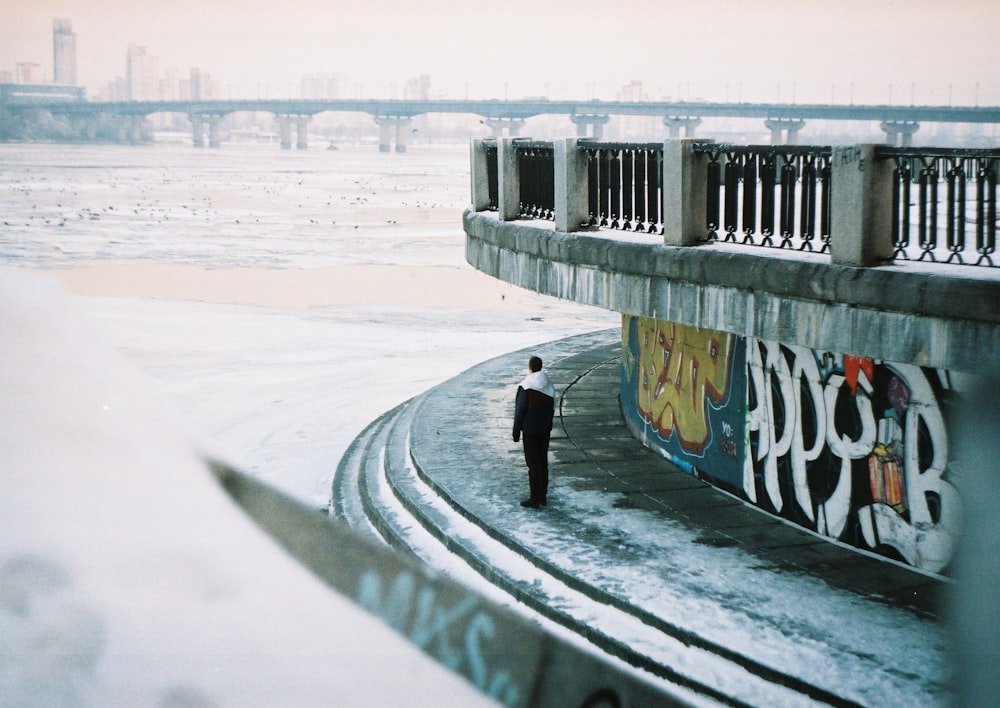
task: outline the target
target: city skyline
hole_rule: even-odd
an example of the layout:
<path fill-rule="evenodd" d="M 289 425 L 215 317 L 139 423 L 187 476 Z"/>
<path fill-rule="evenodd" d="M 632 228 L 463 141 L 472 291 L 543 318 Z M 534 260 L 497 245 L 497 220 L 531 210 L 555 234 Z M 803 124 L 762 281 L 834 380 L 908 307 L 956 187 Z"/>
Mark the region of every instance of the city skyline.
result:
<path fill-rule="evenodd" d="M 138 44 L 159 60 L 160 69 L 185 74 L 195 67 L 218 80 L 220 97 L 297 97 L 303 75 L 339 75 L 347 96 L 400 97 L 405 83 L 417 75 L 430 75 L 433 92 L 439 96 L 481 98 L 544 96 L 555 98 L 613 98 L 622 87 L 639 80 L 648 98 L 799 102 L 997 105 L 1000 101 L 1000 81 L 990 69 L 993 37 L 1000 10 L 975 0 L 955 0 L 946 14 L 931 0 L 844 0 L 838 3 L 783 0 L 721 0 L 710 5 L 640 0 L 623 0 L 614 12 L 592 2 L 510 2 L 501 8 L 476 0 L 459 3 L 431 0 L 420 5 L 386 0 L 359 8 L 343 4 L 303 0 L 278 6 L 261 0 L 205 4 L 182 0 L 168 5 L 105 0 L 98 9 L 79 0 L 9 0 L 0 21 L 0 70 L 12 72 L 18 62 L 37 63 L 46 80 L 53 81 L 53 20 L 70 20 L 76 40 L 78 82 L 95 98 L 102 87 L 125 73 L 127 47 Z"/>

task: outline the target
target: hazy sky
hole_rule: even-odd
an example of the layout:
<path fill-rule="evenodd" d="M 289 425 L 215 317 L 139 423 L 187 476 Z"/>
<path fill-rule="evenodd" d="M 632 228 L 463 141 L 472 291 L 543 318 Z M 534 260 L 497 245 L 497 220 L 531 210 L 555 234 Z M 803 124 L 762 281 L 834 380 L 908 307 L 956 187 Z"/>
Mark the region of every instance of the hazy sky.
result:
<path fill-rule="evenodd" d="M 0 69 L 12 71 L 17 62 L 36 62 L 52 77 L 52 19 L 69 18 L 77 35 L 79 81 L 95 96 L 99 87 L 124 72 L 127 44 L 141 44 L 166 67 L 185 73 L 194 65 L 218 80 L 224 97 L 282 96 L 297 95 L 302 74 L 341 73 L 351 93 L 381 98 L 400 97 L 405 80 L 422 73 L 431 75 L 432 89 L 454 98 L 547 95 L 553 98 L 615 98 L 616 89 L 632 80 L 641 80 L 649 98 L 701 98 L 719 100 L 826 102 L 886 103 L 971 104 L 1000 104 L 1000 71 L 996 69 L 1000 31 L 1000 0 L 987 0 L 583 0 L 65 0 L 0 0 Z"/>

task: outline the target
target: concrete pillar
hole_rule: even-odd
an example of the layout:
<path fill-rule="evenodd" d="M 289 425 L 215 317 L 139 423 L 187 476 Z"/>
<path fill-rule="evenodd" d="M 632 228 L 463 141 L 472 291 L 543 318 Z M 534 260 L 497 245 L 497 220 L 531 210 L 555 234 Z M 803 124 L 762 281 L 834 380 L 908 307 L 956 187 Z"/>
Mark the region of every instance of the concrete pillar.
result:
<path fill-rule="evenodd" d="M 307 149 L 308 145 L 308 126 L 312 116 L 306 115 L 298 115 L 296 121 L 296 134 L 297 138 L 296 147 L 298 149 Z"/>
<path fill-rule="evenodd" d="M 683 128 L 683 137 L 694 137 L 696 127 L 701 124 L 702 119 L 697 117 L 683 117 L 667 116 L 662 119 L 664 124 L 668 129 L 668 137 L 675 138 L 681 137 L 680 133 Z"/>
<path fill-rule="evenodd" d="M 395 151 L 399 153 L 406 153 L 407 145 L 407 136 L 409 127 L 413 121 L 407 117 L 400 117 L 395 119 L 395 134 L 396 138 Z"/>
<path fill-rule="evenodd" d="M 507 118 L 488 118 L 483 122 L 491 129 L 493 137 L 497 138 L 508 137 L 515 137 L 519 135 L 525 124 L 525 119 Z"/>
<path fill-rule="evenodd" d="M 502 138 L 497 140 L 498 156 L 498 216 L 501 221 L 512 221 L 518 218 L 520 211 L 520 178 L 513 138 Z"/>
<path fill-rule="evenodd" d="M 277 118 L 279 125 L 280 147 L 282 149 L 291 149 L 291 117 L 288 115 L 279 115 Z"/>
<path fill-rule="evenodd" d="M 142 142 L 142 125 L 144 118 L 141 116 L 134 116 L 129 119 L 129 142 L 133 144 L 138 144 Z"/>
<path fill-rule="evenodd" d="M 221 144 L 221 132 L 220 128 L 221 118 L 220 116 L 212 116 L 208 118 L 209 130 L 209 142 L 208 144 L 210 148 L 218 148 Z"/>
<path fill-rule="evenodd" d="M 590 137 L 598 140 L 602 138 L 603 132 L 603 126 L 609 122 L 611 116 L 603 115 L 579 115 L 575 114 L 570 116 L 570 121 L 577 126 L 577 137 L 580 138 Z"/>
<path fill-rule="evenodd" d="M 204 147 L 204 120 L 202 116 L 196 115 L 189 115 L 192 125 L 192 142 L 193 146 L 199 148 Z"/>
<path fill-rule="evenodd" d="M 709 236 L 706 222 L 707 200 L 707 167 L 709 163 L 709 155 L 693 153 L 693 144 L 712 141 L 685 139 L 664 141 L 662 183 L 663 207 L 664 244 L 674 246 L 688 246 L 704 242 Z"/>
<path fill-rule="evenodd" d="M 830 242 L 831 261 L 838 264 L 861 267 L 881 264 L 891 259 L 893 251 L 892 232 L 892 219 L 893 161 L 875 159 L 875 146 L 869 144 L 834 148 L 831 163 L 831 185 L 836 198 L 832 201 L 831 231 L 834 235 Z"/>
<path fill-rule="evenodd" d="M 481 139 L 472 139 L 470 147 L 470 167 L 472 208 L 475 212 L 488 210 L 490 204 L 488 164 L 486 150 L 486 141 Z"/>
<path fill-rule="evenodd" d="M 798 145 L 798 134 L 805 126 L 805 120 L 796 120 L 794 121 L 789 121 L 786 131 L 787 138 L 786 139 L 787 144 L 792 145 Z"/>
<path fill-rule="evenodd" d="M 571 138 L 553 141 L 554 155 L 554 212 L 555 230 L 562 232 L 573 232 L 585 227 L 589 221 L 588 184 L 588 171 L 587 158 L 578 147 L 578 139 Z"/>
<path fill-rule="evenodd" d="M 374 119 L 380 129 L 379 152 L 390 152 L 392 145 L 392 135 L 393 123 L 391 118 L 377 115 Z"/>
<path fill-rule="evenodd" d="M 804 120 L 796 119 L 766 119 L 764 122 L 766 128 L 771 131 L 771 145 L 790 144 L 797 144 L 799 132 L 805 127 L 806 123 Z"/>
<path fill-rule="evenodd" d="M 887 136 L 887 141 L 890 145 L 902 147 L 908 147 L 912 145 L 912 140 L 913 134 L 919 130 L 919 123 L 910 121 L 882 121 L 880 127 Z"/>

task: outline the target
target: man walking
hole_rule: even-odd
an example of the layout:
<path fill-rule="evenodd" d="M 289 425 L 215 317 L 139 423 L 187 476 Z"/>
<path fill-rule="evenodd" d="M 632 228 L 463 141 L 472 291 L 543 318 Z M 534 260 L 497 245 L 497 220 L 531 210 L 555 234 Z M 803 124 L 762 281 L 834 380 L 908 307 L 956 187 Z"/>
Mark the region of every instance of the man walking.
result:
<path fill-rule="evenodd" d="M 554 414 L 555 390 L 547 375 L 542 369 L 542 359 L 532 355 L 528 364 L 529 373 L 517 388 L 512 441 L 517 442 L 523 437 L 524 456 L 528 468 L 530 497 L 520 503 L 523 507 L 536 508 L 547 505 L 548 470 L 547 455 Z"/>

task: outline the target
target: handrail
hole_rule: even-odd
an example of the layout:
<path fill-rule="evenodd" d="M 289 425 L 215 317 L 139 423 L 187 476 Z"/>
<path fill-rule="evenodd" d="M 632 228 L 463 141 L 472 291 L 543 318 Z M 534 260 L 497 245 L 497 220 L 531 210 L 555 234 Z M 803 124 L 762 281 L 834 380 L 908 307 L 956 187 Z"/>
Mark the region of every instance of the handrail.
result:
<path fill-rule="evenodd" d="M 815 236 L 820 236 L 819 253 L 829 252 L 831 233 L 830 191 L 832 150 L 829 146 L 765 145 L 745 145 L 701 143 L 693 146 L 693 153 L 707 155 L 709 159 L 707 178 L 708 200 L 706 223 L 709 240 L 782 248 L 794 248 L 793 238 L 798 240 L 797 250 L 814 251 Z M 720 240 L 718 232 L 720 225 L 726 234 Z M 742 232 L 742 239 L 737 240 L 736 231 Z M 781 239 L 777 246 L 772 239 L 776 237 Z M 721 222 L 719 216 L 720 204 L 723 212 Z"/>
<path fill-rule="evenodd" d="M 664 236 L 665 242 L 691 246 L 705 241 L 804 251 L 832 257 L 836 262 L 863 267 L 901 259 L 993 267 L 997 244 L 997 184 L 1000 179 L 1000 149 L 900 148 L 879 145 L 846 147 L 788 145 L 742 145 L 686 140 L 680 152 L 674 147 L 668 160 L 666 148 L 671 142 L 605 142 L 586 138 L 568 142 L 576 147 L 559 159 L 581 164 L 575 172 L 556 162 L 555 142 L 526 139 L 507 139 L 515 160 L 507 165 L 517 171 L 509 215 L 500 218 L 533 218 L 559 221 L 560 208 L 573 213 L 561 229 L 611 229 Z M 497 210 L 502 200 L 498 141 L 481 140 L 489 198 L 485 208 Z M 572 207 L 556 202 L 556 172 L 570 176 L 564 190 L 577 193 L 583 204 L 579 218 Z M 863 184 L 847 185 L 858 173 L 868 174 Z M 683 222 L 684 236 L 667 233 Z M 872 241 L 869 246 L 848 243 L 850 239 Z M 859 218 L 858 209 L 871 210 L 870 217 Z M 864 154 L 874 164 L 866 168 Z M 669 163 L 681 160 L 687 167 Z"/>
<path fill-rule="evenodd" d="M 967 264 L 969 247 L 973 246 L 978 257 L 973 265 L 995 266 L 992 256 L 996 253 L 998 168 L 1000 164 L 1000 150 L 878 147 L 875 152 L 880 158 L 894 161 L 893 182 L 893 210 L 892 233 L 895 259 L 910 259 L 915 247 L 911 243 L 911 232 L 915 225 L 917 233 L 916 260 L 941 261 L 948 263 Z M 970 243 L 967 234 L 971 210 L 974 243 Z M 913 201 L 911 184 L 917 186 L 917 196 Z M 973 194 L 968 195 L 967 185 L 975 183 Z M 939 187 L 943 184 L 945 188 L 943 197 Z"/>

